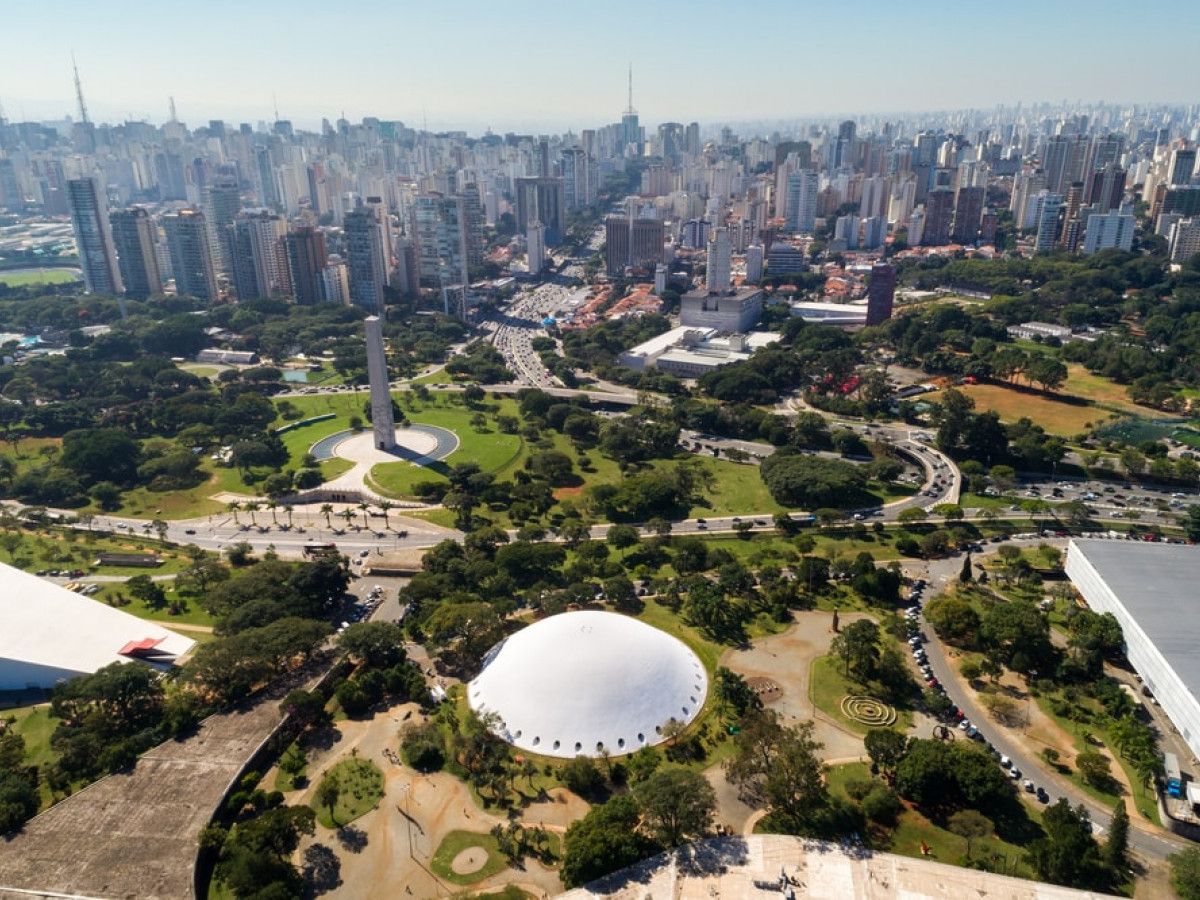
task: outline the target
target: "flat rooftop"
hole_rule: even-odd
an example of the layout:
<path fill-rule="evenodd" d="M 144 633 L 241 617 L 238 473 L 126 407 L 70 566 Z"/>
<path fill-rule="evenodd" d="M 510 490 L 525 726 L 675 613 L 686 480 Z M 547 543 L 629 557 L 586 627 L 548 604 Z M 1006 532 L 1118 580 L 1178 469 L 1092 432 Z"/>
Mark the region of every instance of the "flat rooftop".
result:
<path fill-rule="evenodd" d="M 1200 616 L 1195 615 L 1200 592 L 1200 546 L 1141 542 L 1122 540 L 1076 539 L 1073 543 L 1153 643 L 1162 656 L 1194 695 L 1200 697 Z"/>
<path fill-rule="evenodd" d="M 798 898 L 860 898 L 864 900 L 961 900 L 980 897 L 989 900 L 1081 900 L 1109 896 L 930 861 L 782 835 L 719 838 L 688 845 L 559 896 L 558 900 L 640 900 L 697 900 L 783 897 L 781 875 L 788 877 L 787 888 Z"/>

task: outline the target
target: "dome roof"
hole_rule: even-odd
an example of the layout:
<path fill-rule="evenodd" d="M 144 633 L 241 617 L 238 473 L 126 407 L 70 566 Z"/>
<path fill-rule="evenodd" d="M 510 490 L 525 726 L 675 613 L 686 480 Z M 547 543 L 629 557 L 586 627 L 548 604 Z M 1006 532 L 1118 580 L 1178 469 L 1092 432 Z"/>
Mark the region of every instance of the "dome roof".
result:
<path fill-rule="evenodd" d="M 671 718 L 687 724 L 698 714 L 707 694 L 707 675 L 697 655 L 679 640 L 636 619 L 623 615 L 592 610 L 559 614 L 530 625 L 492 648 L 479 675 L 468 686 L 468 703 L 477 712 L 495 712 L 501 720 L 499 735 L 515 746 L 539 754 L 567 758 L 581 754 L 596 755 L 604 750 L 616 756 L 663 741 L 662 728 Z"/>

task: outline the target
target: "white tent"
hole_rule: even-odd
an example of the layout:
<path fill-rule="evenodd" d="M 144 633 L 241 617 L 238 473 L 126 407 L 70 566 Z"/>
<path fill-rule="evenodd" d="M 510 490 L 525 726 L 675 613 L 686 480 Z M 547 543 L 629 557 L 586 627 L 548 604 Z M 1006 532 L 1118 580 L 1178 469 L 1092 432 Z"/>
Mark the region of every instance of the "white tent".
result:
<path fill-rule="evenodd" d="M 474 710 L 493 712 L 500 717 L 499 735 L 516 746 L 539 754 L 567 758 L 604 752 L 617 756 L 663 741 L 662 728 L 671 720 L 689 723 L 704 705 L 708 678 L 698 657 L 679 640 L 636 619 L 608 612 L 582 611 L 553 616 L 522 629 L 492 649 L 479 675 L 468 685 L 468 700 Z"/>
<path fill-rule="evenodd" d="M 160 668 L 169 666 L 195 646 L 194 641 L 153 622 L 147 621 L 8 565 L 0 564 L 0 691 L 51 687 L 62 681 L 93 672 L 111 663 L 137 660 Z"/>

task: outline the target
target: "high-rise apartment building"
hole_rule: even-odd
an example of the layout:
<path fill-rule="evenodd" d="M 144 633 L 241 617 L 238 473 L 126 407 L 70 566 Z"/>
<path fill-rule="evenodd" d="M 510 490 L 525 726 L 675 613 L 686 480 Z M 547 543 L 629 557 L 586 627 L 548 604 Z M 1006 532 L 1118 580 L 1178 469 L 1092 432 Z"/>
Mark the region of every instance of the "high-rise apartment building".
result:
<path fill-rule="evenodd" d="M 613 214 L 606 217 L 605 222 L 605 229 L 606 239 L 605 244 L 606 274 L 610 277 L 619 277 L 624 271 L 625 267 L 629 265 L 629 221 L 627 216 Z"/>
<path fill-rule="evenodd" d="M 350 305 L 348 272 L 346 264 L 340 262 L 329 262 L 321 272 L 321 282 L 322 296 L 326 302 L 342 305 Z"/>
<path fill-rule="evenodd" d="M 1186 218 L 1176 222 L 1171 226 L 1168 243 L 1170 255 L 1172 262 L 1181 263 L 1187 262 L 1200 253 L 1200 219 Z"/>
<path fill-rule="evenodd" d="M 415 206 L 415 228 L 420 282 L 428 286 L 441 286 L 447 284 L 466 284 L 470 281 L 468 244 L 464 205 L 460 198 L 431 193 L 418 196 Z"/>
<path fill-rule="evenodd" d="M 1168 182 L 1172 185 L 1185 185 L 1189 183 L 1196 168 L 1197 152 L 1196 147 L 1178 148 L 1172 151 L 1168 172 Z"/>
<path fill-rule="evenodd" d="M 322 274 L 328 264 L 325 236 L 323 232 L 313 226 L 301 226 L 285 234 L 284 241 L 293 295 L 298 304 L 315 304 L 325 299 L 322 281 Z"/>
<path fill-rule="evenodd" d="M 1038 208 L 1036 220 L 1037 226 L 1037 234 L 1035 240 L 1035 253 L 1049 253 L 1055 248 L 1058 235 L 1059 216 L 1063 203 L 1063 199 L 1061 195 L 1051 192 L 1043 192 L 1038 199 Z"/>
<path fill-rule="evenodd" d="M 764 260 L 764 247 L 760 244 L 752 244 L 747 247 L 745 258 L 745 280 L 747 284 L 758 284 L 762 279 Z"/>
<path fill-rule="evenodd" d="M 928 193 L 926 199 L 924 225 L 921 243 L 927 246 L 942 246 L 950 243 L 951 227 L 953 217 L 955 196 L 954 191 L 948 187 L 938 187 Z"/>
<path fill-rule="evenodd" d="M 665 224 L 662 219 L 639 217 L 633 219 L 630 224 L 630 263 L 634 268 L 647 269 L 652 272 L 657 264 L 664 260 Z"/>
<path fill-rule="evenodd" d="M 818 188 L 819 184 L 817 172 L 810 169 L 802 169 L 788 175 L 785 208 L 786 227 L 790 233 L 811 234 L 815 226 Z"/>
<path fill-rule="evenodd" d="M 111 233 L 118 260 L 121 277 L 127 295 L 140 300 L 162 293 L 162 280 L 158 263 L 156 226 L 146 209 L 138 207 L 115 211 L 110 214 Z"/>
<path fill-rule="evenodd" d="M 232 271 L 234 287 L 240 300 L 267 298 L 291 293 L 290 276 L 284 240 L 287 225 L 281 217 L 267 210 L 241 212 L 234 223 L 232 237 L 233 265 Z"/>
<path fill-rule="evenodd" d="M 958 192 L 955 209 L 953 235 L 954 242 L 972 246 L 977 242 L 980 223 L 987 189 L 982 185 L 961 187 Z"/>
<path fill-rule="evenodd" d="M 1053 135 L 1046 142 L 1042 167 L 1045 171 L 1047 189 L 1052 193 L 1064 195 L 1071 184 L 1082 179 L 1085 160 L 1089 145 L 1085 138 L 1075 134 Z"/>
<path fill-rule="evenodd" d="M 1098 208 L 1098 212 L 1107 212 L 1119 208 L 1123 201 L 1127 176 L 1126 170 L 1115 164 L 1110 164 L 1101 169 L 1092 173 L 1087 186 L 1085 202 Z"/>
<path fill-rule="evenodd" d="M 1091 254 L 1101 250 L 1114 248 L 1126 251 L 1131 250 L 1136 223 L 1135 217 L 1130 213 L 1119 210 L 1089 212 L 1086 216 L 1085 234 L 1082 249 L 1083 254 Z"/>
<path fill-rule="evenodd" d="M 190 296 L 213 303 L 219 298 L 208 226 L 204 212 L 194 209 L 185 209 L 164 215 L 162 219 L 176 285 L 176 294 Z"/>
<path fill-rule="evenodd" d="M 343 224 L 350 303 L 368 311 L 373 315 L 381 315 L 384 311 L 384 289 L 388 282 L 390 265 L 384 231 L 375 208 L 368 206 L 361 206 L 345 214 Z"/>
<path fill-rule="evenodd" d="M 729 233 L 726 227 L 717 227 L 713 231 L 707 246 L 706 279 L 706 288 L 709 293 L 726 293 L 731 287 L 731 257 L 732 251 Z"/>
<path fill-rule="evenodd" d="M 122 290 L 116 255 L 111 236 L 106 199 L 95 179 L 89 177 L 68 180 L 68 198 L 76 244 L 86 292 L 115 295 Z"/>

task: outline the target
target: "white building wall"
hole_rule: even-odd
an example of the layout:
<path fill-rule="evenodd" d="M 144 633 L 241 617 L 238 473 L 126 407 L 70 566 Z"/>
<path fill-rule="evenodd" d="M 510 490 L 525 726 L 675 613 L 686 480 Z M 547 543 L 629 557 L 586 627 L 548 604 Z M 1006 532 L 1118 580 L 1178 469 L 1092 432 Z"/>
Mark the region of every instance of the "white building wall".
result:
<path fill-rule="evenodd" d="M 1077 545 L 1073 541 L 1068 547 L 1065 572 L 1094 612 L 1114 614 L 1122 629 L 1128 659 L 1169 717 L 1196 757 L 1200 759 L 1200 704 L 1163 657 L 1159 651 Z"/>

